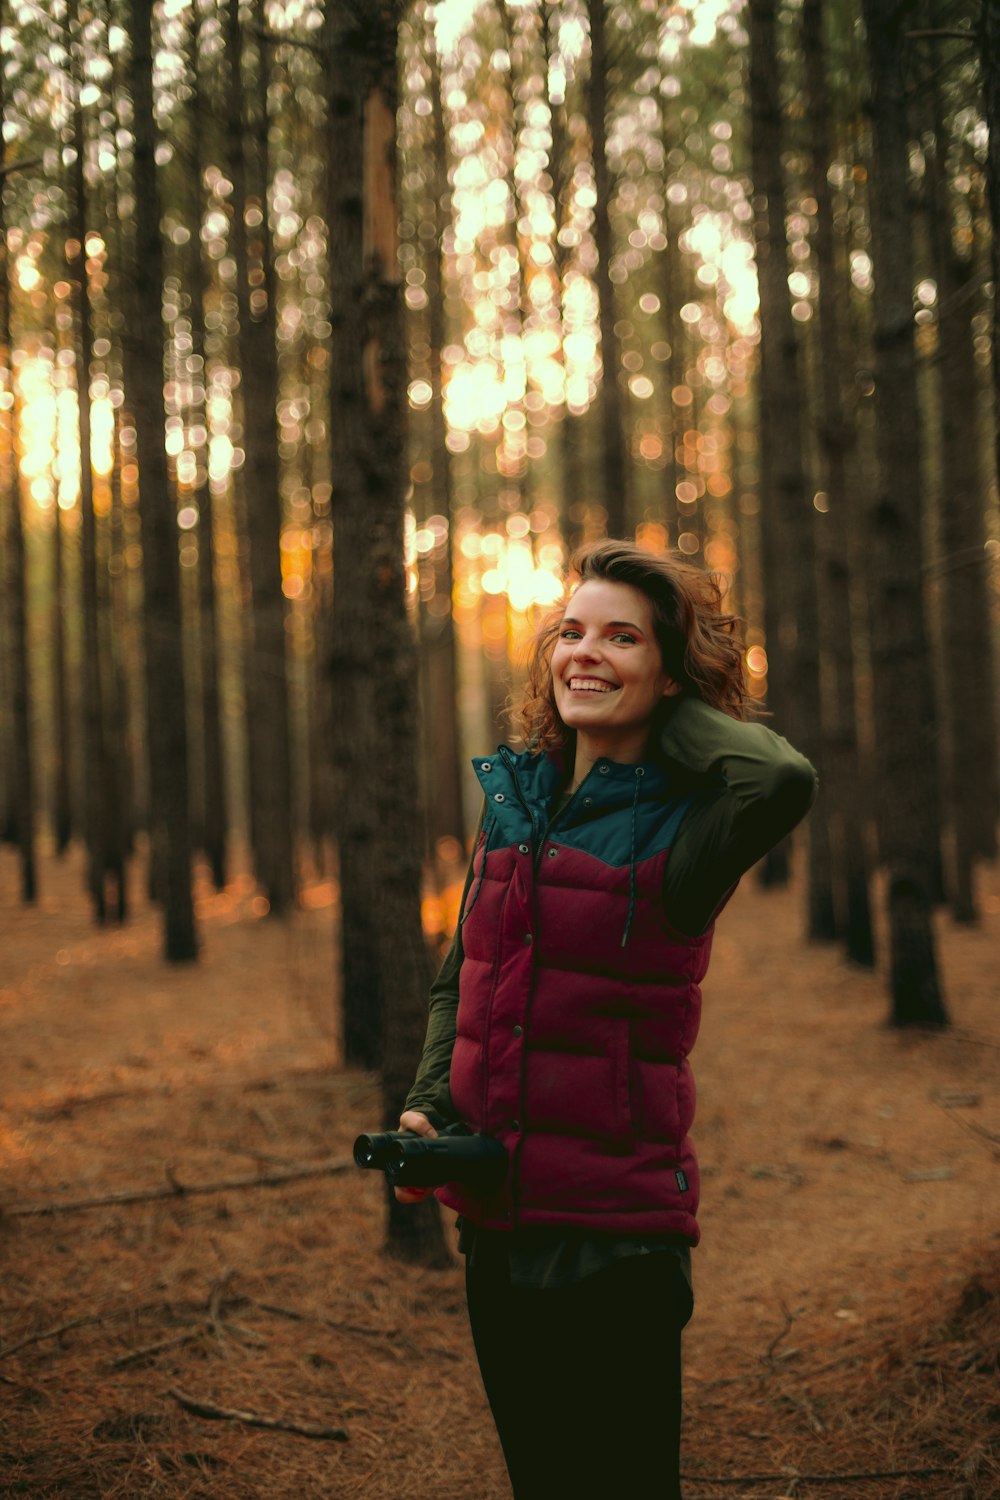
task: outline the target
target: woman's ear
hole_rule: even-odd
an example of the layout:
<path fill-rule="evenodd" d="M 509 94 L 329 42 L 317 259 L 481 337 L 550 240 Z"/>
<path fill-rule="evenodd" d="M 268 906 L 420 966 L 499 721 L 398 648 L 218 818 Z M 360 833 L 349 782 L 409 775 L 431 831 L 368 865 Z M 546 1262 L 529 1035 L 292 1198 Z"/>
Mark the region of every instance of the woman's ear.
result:
<path fill-rule="evenodd" d="M 662 695 L 665 698 L 673 697 L 677 695 L 681 692 L 681 684 L 668 677 Z"/>

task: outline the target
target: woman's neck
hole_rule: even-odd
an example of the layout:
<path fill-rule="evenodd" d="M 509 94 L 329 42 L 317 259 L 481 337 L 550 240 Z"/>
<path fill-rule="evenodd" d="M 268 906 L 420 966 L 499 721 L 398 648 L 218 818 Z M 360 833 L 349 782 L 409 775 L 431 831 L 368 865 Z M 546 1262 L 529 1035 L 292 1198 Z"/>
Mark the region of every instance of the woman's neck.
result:
<path fill-rule="evenodd" d="M 638 764 L 645 758 L 648 746 L 649 732 L 648 726 L 644 726 L 631 736 L 610 736 L 606 739 L 577 732 L 573 770 L 568 789 L 572 793 L 586 779 L 594 765 L 600 760 L 612 760 L 619 764 Z"/>

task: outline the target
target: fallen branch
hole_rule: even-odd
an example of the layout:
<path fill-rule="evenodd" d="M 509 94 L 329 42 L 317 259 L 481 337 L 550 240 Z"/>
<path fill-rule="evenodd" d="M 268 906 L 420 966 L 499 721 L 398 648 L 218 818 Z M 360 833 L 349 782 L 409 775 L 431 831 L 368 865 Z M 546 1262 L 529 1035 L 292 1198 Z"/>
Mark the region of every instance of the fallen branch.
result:
<path fill-rule="evenodd" d="M 152 1093 L 169 1094 L 169 1089 L 142 1088 L 130 1090 L 125 1089 L 111 1090 L 85 1095 L 68 1095 L 60 1099 L 47 1102 L 30 1111 L 30 1118 L 42 1122 L 71 1116 L 74 1111 L 81 1108 L 117 1102 L 123 1099 L 133 1099 L 148 1098 Z"/>
<path fill-rule="evenodd" d="M 1000 1041 L 994 1038 L 980 1036 L 964 1028 L 950 1028 L 948 1034 L 950 1038 L 993 1049 L 1000 1050 Z"/>
<path fill-rule="evenodd" d="M 372 1328 L 334 1320 L 317 1313 L 306 1313 L 293 1309 L 252 1299 L 246 1299 L 249 1304 L 274 1315 L 300 1322 L 316 1323 L 339 1332 L 368 1337 L 381 1338 L 393 1340 L 399 1338 L 399 1331 L 393 1328 L 385 1329 Z"/>
<path fill-rule="evenodd" d="M 193 1311 L 200 1311 L 202 1304 L 193 1304 L 186 1302 L 170 1303 L 161 1299 L 136 1306 L 127 1306 L 89 1315 L 85 1315 L 27 1336 L 14 1343 L 0 1347 L 0 1360 L 29 1346 L 59 1336 L 65 1332 L 80 1327 L 97 1325 L 124 1317 L 135 1318 L 151 1312 L 171 1312 L 176 1307 L 182 1306 Z"/>
<path fill-rule="evenodd" d="M 786 1323 L 773 1338 L 764 1355 L 760 1356 L 761 1361 L 768 1373 L 773 1370 L 775 1363 L 775 1356 L 778 1346 L 792 1329 L 795 1321 L 795 1315 L 791 1313 L 783 1300 L 779 1304 Z"/>
<path fill-rule="evenodd" d="M 65 1332 L 78 1327 L 101 1322 L 105 1315 L 99 1314 L 77 1318 L 35 1334 L 28 1336 L 13 1344 L 0 1348 L 0 1360 L 28 1346 L 60 1335 Z"/>
<path fill-rule="evenodd" d="M 349 1435 L 346 1429 L 295 1419 L 276 1417 L 254 1412 L 221 1406 L 190 1395 L 172 1386 L 168 1392 L 185 1410 L 204 1418 L 233 1421 L 271 1430 L 284 1431 L 311 1438 L 347 1442 Z"/>
<path fill-rule="evenodd" d="M 29 1205 L 4 1208 L 0 1216 L 13 1217 L 43 1216 L 69 1212 L 84 1211 L 98 1207 L 136 1203 L 272 1186 L 342 1172 L 354 1166 L 353 1160 L 341 1159 L 264 1174 L 257 1174 L 200 1184 L 186 1184 L 177 1180 L 168 1168 L 168 1184 L 157 1188 L 135 1189 L 93 1198 L 56 1203 Z"/>
<path fill-rule="evenodd" d="M 248 1343 L 255 1347 L 266 1347 L 268 1343 L 267 1339 L 257 1331 L 240 1324 L 235 1323 L 227 1319 L 222 1325 L 227 1332 L 238 1335 L 244 1343 Z"/>
<path fill-rule="evenodd" d="M 935 1101 L 943 1111 L 951 1120 L 975 1139 L 988 1146 L 994 1148 L 993 1155 L 996 1160 L 997 1153 L 995 1148 L 1000 1146 L 1000 1135 L 987 1129 L 976 1121 L 967 1120 L 953 1112 L 953 1109 L 943 1104 L 939 1101 Z"/>
<path fill-rule="evenodd" d="M 203 1329 L 197 1328 L 128 1352 L 114 1359 L 110 1365 L 111 1369 L 122 1368 L 130 1364 L 154 1357 L 161 1353 L 198 1339 L 203 1334 Z"/>
<path fill-rule="evenodd" d="M 684 1474 L 680 1475 L 687 1483 L 716 1485 L 772 1483 L 833 1483 L 845 1480 L 866 1481 L 891 1479 L 954 1475 L 955 1470 L 935 1467 L 898 1470 L 870 1471 L 850 1471 L 837 1473 L 807 1474 L 791 1471 L 762 1474 L 744 1474 L 725 1476 L 715 1476 Z"/>

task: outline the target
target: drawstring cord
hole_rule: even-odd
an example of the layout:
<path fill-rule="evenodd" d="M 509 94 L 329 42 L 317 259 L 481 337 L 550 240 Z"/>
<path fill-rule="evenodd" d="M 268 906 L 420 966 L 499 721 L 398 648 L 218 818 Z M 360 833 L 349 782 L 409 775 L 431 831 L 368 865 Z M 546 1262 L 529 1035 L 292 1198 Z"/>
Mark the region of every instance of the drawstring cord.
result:
<path fill-rule="evenodd" d="M 459 926 L 464 925 L 478 898 L 485 875 L 487 856 L 492 835 L 497 824 L 496 819 L 490 818 L 487 822 L 485 827 L 480 869 L 470 900 L 460 918 Z"/>
<path fill-rule="evenodd" d="M 630 853 L 629 862 L 629 902 L 627 918 L 621 944 L 623 948 L 627 945 L 634 913 L 636 893 L 636 829 L 637 807 L 642 779 L 644 775 L 644 769 L 640 766 L 635 768 L 635 787 L 631 813 Z"/>

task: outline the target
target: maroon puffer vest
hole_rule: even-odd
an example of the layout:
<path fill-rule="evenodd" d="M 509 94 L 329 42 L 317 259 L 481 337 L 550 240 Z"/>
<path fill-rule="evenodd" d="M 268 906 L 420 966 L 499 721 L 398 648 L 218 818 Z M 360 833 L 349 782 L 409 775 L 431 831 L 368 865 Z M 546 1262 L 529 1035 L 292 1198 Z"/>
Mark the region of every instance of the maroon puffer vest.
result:
<path fill-rule="evenodd" d="M 455 1113 L 471 1127 L 496 1136 L 507 1149 L 511 1163 L 504 1188 L 490 1199 L 473 1198 L 456 1183 L 437 1190 L 442 1202 L 484 1227 L 570 1226 L 625 1235 L 678 1234 L 697 1244 L 698 1167 L 688 1134 L 695 1110 L 694 1080 L 687 1059 L 699 1029 L 701 981 L 709 963 L 711 932 L 692 940 L 675 932 L 664 913 L 661 884 L 671 844 L 691 798 L 673 795 L 661 768 L 599 762 L 550 828 L 547 812 L 561 777 L 551 757 L 502 750 L 474 765 L 487 797 L 487 818 L 474 861 L 474 879 L 465 903 L 459 1009 L 450 1083 Z"/>

